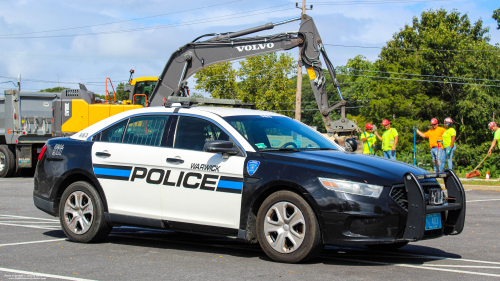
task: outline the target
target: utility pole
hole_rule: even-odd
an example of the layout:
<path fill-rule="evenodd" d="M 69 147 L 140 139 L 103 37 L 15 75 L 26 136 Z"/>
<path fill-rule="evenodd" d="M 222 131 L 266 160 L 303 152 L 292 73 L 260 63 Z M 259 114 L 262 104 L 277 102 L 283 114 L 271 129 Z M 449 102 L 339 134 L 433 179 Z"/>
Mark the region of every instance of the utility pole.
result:
<path fill-rule="evenodd" d="M 299 121 L 301 120 L 301 98 L 302 78 L 302 71 L 301 58 L 300 47 L 299 50 L 299 59 L 297 77 L 297 83 L 296 98 L 295 119 Z M 300 8 L 296 2 L 296 7 L 301 9 L 302 10 L 301 15 L 304 15 L 306 10 L 310 10 L 312 9 L 312 5 L 311 4 L 310 8 L 306 8 L 306 0 L 302 0 L 302 5 Z"/>
<path fill-rule="evenodd" d="M 17 85 L 19 93 L 21 90 L 21 74 L 18 74 L 18 84 Z"/>

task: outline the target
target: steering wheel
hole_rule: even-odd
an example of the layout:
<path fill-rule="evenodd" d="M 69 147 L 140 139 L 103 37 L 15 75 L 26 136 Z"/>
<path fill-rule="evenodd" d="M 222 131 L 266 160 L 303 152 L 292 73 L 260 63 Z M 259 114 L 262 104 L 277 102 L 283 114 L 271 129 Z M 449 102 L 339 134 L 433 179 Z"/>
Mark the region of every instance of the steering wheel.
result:
<path fill-rule="evenodd" d="M 295 148 L 297 148 L 297 145 L 293 142 L 288 142 L 284 144 L 279 148 L 285 148 L 290 145 L 291 145 Z"/>

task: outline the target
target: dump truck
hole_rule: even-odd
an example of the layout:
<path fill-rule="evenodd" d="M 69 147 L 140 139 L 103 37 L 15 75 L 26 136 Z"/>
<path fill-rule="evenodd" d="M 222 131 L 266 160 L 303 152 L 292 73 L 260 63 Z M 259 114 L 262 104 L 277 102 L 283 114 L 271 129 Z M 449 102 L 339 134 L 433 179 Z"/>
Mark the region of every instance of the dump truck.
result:
<path fill-rule="evenodd" d="M 52 93 L 30 92 L 9 89 L 4 91 L 4 95 L 0 95 L 0 177 L 8 177 L 21 169 L 32 170 L 36 165 L 38 155 L 46 141 L 52 137 L 52 101 L 60 96 L 60 93 Z"/>

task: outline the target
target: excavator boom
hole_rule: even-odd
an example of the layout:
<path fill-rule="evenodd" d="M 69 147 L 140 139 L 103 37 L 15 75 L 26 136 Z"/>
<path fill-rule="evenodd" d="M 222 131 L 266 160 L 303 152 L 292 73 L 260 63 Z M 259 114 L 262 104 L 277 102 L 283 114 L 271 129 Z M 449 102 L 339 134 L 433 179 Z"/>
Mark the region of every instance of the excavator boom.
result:
<path fill-rule="evenodd" d="M 241 31 L 222 34 L 208 34 L 197 38 L 192 42 L 183 46 L 173 53 L 166 65 L 148 101 L 148 106 L 162 106 L 164 98 L 171 96 L 187 96 L 187 79 L 200 70 L 208 66 L 224 62 L 291 49 L 299 46 L 300 55 L 298 63 L 306 68 L 318 107 L 321 113 L 328 133 L 333 133 L 343 131 L 353 131 L 357 129 L 356 125 L 344 117 L 335 124 L 331 119 L 331 111 L 339 107 L 344 108 L 346 103 L 342 96 L 335 74 L 335 70 L 329 60 L 324 49 L 321 38 L 312 18 L 305 14 L 300 17 L 276 23 L 270 23 Z M 339 93 L 341 101 L 331 107 L 329 104 L 326 89 L 326 80 L 319 54 L 322 54 L 333 82 Z M 276 26 L 298 20 L 301 21 L 299 31 L 281 33 L 263 36 L 241 37 L 264 30 L 272 29 Z M 349 129 L 338 123 L 344 119 L 346 125 L 352 125 Z M 206 36 L 212 37 L 204 41 L 197 41 Z"/>

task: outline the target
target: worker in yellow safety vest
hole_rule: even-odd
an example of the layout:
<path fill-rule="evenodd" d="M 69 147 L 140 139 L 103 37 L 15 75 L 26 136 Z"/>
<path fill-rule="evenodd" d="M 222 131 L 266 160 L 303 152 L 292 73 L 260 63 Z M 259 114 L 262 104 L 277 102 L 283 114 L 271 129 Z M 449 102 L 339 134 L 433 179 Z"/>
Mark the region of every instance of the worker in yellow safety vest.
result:
<path fill-rule="evenodd" d="M 374 145 L 376 141 L 376 136 L 372 133 L 373 129 L 373 125 L 371 123 L 367 123 L 365 127 L 366 131 L 361 134 L 361 139 L 364 143 L 363 155 L 364 154 L 369 154 L 374 155 Z"/>
<path fill-rule="evenodd" d="M 498 126 L 497 123 L 493 122 L 490 122 L 488 126 L 490 130 L 492 130 L 494 133 L 494 138 L 490 147 L 489 152 L 488 150 L 488 155 L 490 155 L 495 147 L 496 144 L 500 150 L 500 131 Z"/>
<path fill-rule="evenodd" d="M 385 130 L 382 136 L 380 136 L 376 131 L 375 134 L 380 141 L 382 141 L 382 146 L 383 154 L 384 158 L 387 158 L 392 160 L 396 160 L 396 148 L 398 141 L 398 133 L 396 129 L 395 128 L 391 128 L 390 121 L 386 119 L 385 118 L 382 122 L 383 127 L 384 125 Z"/>

